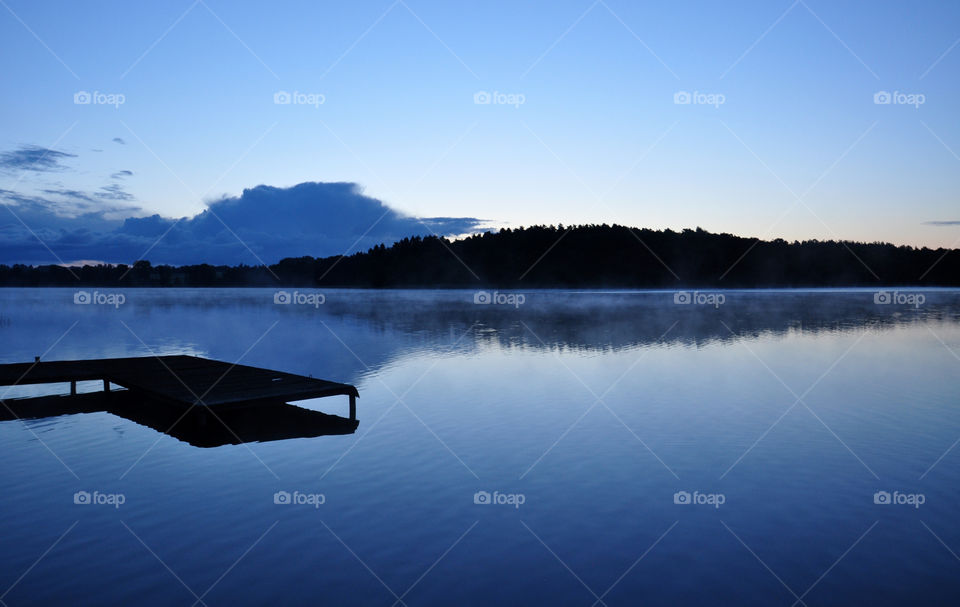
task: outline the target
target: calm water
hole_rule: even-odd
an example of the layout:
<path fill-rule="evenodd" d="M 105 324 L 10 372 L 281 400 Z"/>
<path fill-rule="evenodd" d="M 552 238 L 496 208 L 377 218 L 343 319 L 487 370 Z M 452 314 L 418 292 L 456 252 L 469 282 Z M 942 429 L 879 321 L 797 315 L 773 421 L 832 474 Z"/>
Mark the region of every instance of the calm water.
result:
<path fill-rule="evenodd" d="M 274 290 L 126 290 L 123 305 L 74 305 L 74 290 L 0 290 L 0 362 L 187 353 L 357 384 L 360 426 L 356 434 L 199 448 L 111 414 L 99 413 L 0 423 L 0 599 L 7 605 L 46 604 L 329 604 L 357 605 L 608 604 L 852 605 L 960 604 L 960 445 L 960 340 L 960 291 L 923 291 L 923 304 L 875 304 L 873 291 L 725 292 L 722 305 L 675 304 L 673 293 L 529 292 L 521 305 L 475 304 L 473 291 L 326 291 L 323 305 L 274 304 Z M 345 397 L 306 402 L 305 406 L 345 415 Z M 123 504 L 74 504 L 78 490 Z M 274 503 L 281 491 L 319 504 Z M 39 393 L 23 387 L 7 396 Z"/>

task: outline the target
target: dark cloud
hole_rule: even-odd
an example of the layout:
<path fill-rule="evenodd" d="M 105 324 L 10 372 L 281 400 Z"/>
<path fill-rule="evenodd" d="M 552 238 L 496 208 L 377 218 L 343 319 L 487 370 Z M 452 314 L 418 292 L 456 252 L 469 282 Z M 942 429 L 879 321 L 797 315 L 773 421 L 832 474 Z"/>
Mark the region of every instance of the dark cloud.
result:
<path fill-rule="evenodd" d="M 62 170 L 67 167 L 60 162 L 68 158 L 75 158 L 76 155 L 38 146 L 28 145 L 11 151 L 0 153 L 0 169 L 11 171 L 24 170 L 43 172 Z"/>
<path fill-rule="evenodd" d="M 129 170 L 122 170 L 114 173 L 109 176 L 113 179 L 118 179 L 130 176 L 132 176 L 133 172 Z"/>
<path fill-rule="evenodd" d="M 924 222 L 924 225 L 941 226 L 951 226 L 960 225 L 960 220 L 945 220 L 941 221 L 930 221 Z"/>
<path fill-rule="evenodd" d="M 111 140 L 114 142 L 122 145 L 126 145 L 126 144 L 125 140 L 119 137 L 116 137 Z"/>
<path fill-rule="evenodd" d="M 55 202 L 0 190 L 0 198 L 6 198 L 29 226 L 64 260 L 94 259 L 118 263 L 132 263 L 149 249 L 148 259 L 155 263 L 185 264 L 189 263 L 240 264 L 274 263 L 285 257 L 306 256 L 325 256 L 362 251 L 381 243 L 390 244 L 406 236 L 437 234 L 452 236 L 480 231 L 483 221 L 475 218 L 417 218 L 406 216 L 374 198 L 365 196 L 356 184 L 307 182 L 286 189 L 263 185 L 244 190 L 239 197 L 228 197 L 209 203 L 208 209 L 190 218 L 175 219 L 154 215 L 146 217 L 128 217 L 121 222 L 107 217 L 119 207 L 89 207 L 88 211 L 74 218 L 57 216 Z M 19 222 L 0 214 L 0 263 L 52 263 L 51 255 Z M 92 196 L 97 201 L 125 202 L 128 195 L 116 183 L 96 191 Z"/>
<path fill-rule="evenodd" d="M 47 194 L 39 197 L 0 189 L 0 206 L 5 206 L 10 210 L 0 210 L 0 263 L 57 263 L 57 259 L 47 249 L 45 244 L 51 247 L 62 260 L 71 261 L 72 254 L 90 250 L 97 250 L 102 243 L 104 236 L 122 225 L 120 219 L 112 220 L 108 218 L 108 213 L 121 211 L 115 205 L 95 205 L 69 199 L 64 203 Z M 94 206 L 99 207 L 95 210 L 83 210 Z M 63 193 L 56 193 L 63 200 Z M 130 213 L 130 208 L 122 210 Z"/>

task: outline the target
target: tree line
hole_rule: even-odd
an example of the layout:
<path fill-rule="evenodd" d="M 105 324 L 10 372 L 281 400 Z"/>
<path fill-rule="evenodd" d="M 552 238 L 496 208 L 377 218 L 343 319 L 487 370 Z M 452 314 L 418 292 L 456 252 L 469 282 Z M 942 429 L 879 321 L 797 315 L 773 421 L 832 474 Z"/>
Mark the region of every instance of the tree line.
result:
<path fill-rule="evenodd" d="M 124 287 L 181 286 L 207 287 L 248 286 L 285 286 L 386 288 L 401 287 L 596 288 L 725 288 L 907 285 L 918 286 L 960 286 L 960 250 L 920 248 L 876 242 L 763 240 L 708 232 L 699 228 L 679 231 L 643 229 L 604 224 L 572 226 L 537 226 L 482 233 L 459 239 L 414 236 L 345 256 L 286 258 L 271 266 L 154 265 L 144 259 L 132 264 L 104 264 L 70 268 L 57 265 L 0 265 L 0 286 L 111 286 Z"/>

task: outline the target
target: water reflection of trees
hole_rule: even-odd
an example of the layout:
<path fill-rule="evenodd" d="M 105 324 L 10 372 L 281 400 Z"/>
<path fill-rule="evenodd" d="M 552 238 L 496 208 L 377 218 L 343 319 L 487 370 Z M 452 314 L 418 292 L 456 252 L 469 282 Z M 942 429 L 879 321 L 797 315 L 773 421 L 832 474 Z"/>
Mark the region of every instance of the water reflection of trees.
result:
<path fill-rule="evenodd" d="M 459 332 L 474 328 L 460 343 L 464 348 L 472 344 L 494 344 L 506 348 L 566 348 L 604 351 L 660 343 L 698 346 L 746 337 L 855 331 L 867 328 L 880 330 L 923 321 L 956 321 L 960 316 L 960 294 L 945 292 L 926 292 L 927 301 L 919 308 L 874 304 L 872 292 L 834 293 L 760 293 L 727 292 L 725 303 L 719 307 L 673 304 L 673 293 L 614 295 L 528 293 L 526 302 L 520 307 L 472 304 L 467 294 L 457 298 L 447 292 L 432 300 L 425 296 L 410 297 L 398 291 L 393 299 L 381 296 L 370 302 L 360 298 L 345 302 L 331 295 L 327 312 L 335 316 L 355 318 L 385 337 L 392 333 L 428 337 L 439 345 L 452 343 Z"/>

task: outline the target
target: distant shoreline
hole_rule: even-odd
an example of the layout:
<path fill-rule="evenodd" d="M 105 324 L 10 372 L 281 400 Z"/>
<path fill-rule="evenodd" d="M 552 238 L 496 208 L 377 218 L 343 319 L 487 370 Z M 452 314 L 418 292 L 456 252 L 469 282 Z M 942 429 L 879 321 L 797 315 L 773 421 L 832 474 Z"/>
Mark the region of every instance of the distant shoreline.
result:
<path fill-rule="evenodd" d="M 320 258 L 308 257 L 286 258 L 273 265 L 154 265 L 144 259 L 131 265 L 61 266 L 0 265 L 0 287 L 252 287 L 406 289 L 588 289 L 621 290 L 875 288 L 896 284 L 904 288 L 929 287 L 960 287 L 960 251 L 844 241 L 768 241 L 696 230 L 659 231 L 606 224 L 570 227 L 538 226 L 480 234 L 455 241 L 436 236 L 403 238 L 389 247 L 382 244 L 363 252 Z"/>
<path fill-rule="evenodd" d="M 873 286 L 738 287 L 734 288 L 710 287 L 643 288 L 631 289 L 616 288 L 606 289 L 599 288 L 533 287 L 500 288 L 488 285 L 480 285 L 473 287 L 387 287 L 303 286 L 284 284 L 273 285 L 199 286 L 171 286 L 167 285 L 149 286 L 140 286 L 78 284 L 73 286 L 65 285 L 26 286 L 0 285 L 0 290 L 31 289 L 61 289 L 66 290 L 108 288 L 127 290 L 260 290 L 267 291 L 304 289 L 310 291 L 361 291 L 378 292 L 401 291 L 433 291 L 454 292 L 501 291 L 505 293 L 543 293 L 589 295 L 616 295 L 671 294 L 679 292 L 710 292 L 759 294 L 766 293 L 776 294 L 787 293 L 875 293 L 879 291 L 942 292 L 960 292 L 960 286 L 879 285 Z"/>

